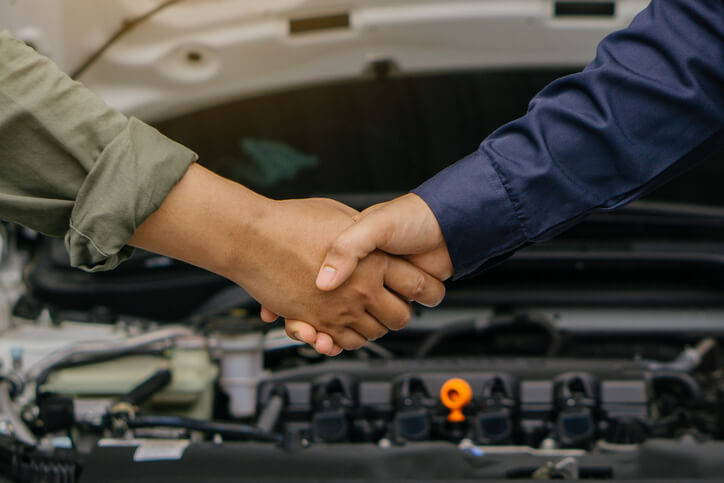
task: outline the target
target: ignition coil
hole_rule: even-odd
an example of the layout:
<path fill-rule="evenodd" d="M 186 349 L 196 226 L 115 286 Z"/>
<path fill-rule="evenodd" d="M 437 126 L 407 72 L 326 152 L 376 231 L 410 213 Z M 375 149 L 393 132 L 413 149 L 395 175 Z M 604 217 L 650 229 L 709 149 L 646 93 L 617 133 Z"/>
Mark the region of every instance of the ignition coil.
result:
<path fill-rule="evenodd" d="M 594 415 L 598 403 L 599 395 L 598 383 L 594 377 L 585 373 L 568 373 L 557 377 L 554 383 L 554 396 L 558 416 L 555 426 L 556 437 L 563 447 L 587 448 L 592 444 L 596 430 Z"/>
<path fill-rule="evenodd" d="M 430 396 L 423 380 L 418 377 L 410 376 L 399 380 L 395 386 L 396 411 L 393 430 L 395 439 L 399 441 L 419 441 L 428 440 L 431 435 L 431 425 L 430 410 L 437 403 Z"/>
<path fill-rule="evenodd" d="M 517 405 L 517 399 L 514 380 L 511 376 L 504 374 L 499 374 L 493 376 L 483 384 L 482 395 L 479 399 L 480 409 L 474 420 L 475 439 L 480 444 L 510 444 L 513 438 L 514 426 L 514 417 Z"/>
<path fill-rule="evenodd" d="M 325 442 L 343 442 L 349 440 L 349 412 L 355 405 L 354 384 L 345 376 L 337 376 L 333 375 L 319 378 L 313 385 L 312 394 L 315 411 L 312 422 L 314 439 Z"/>

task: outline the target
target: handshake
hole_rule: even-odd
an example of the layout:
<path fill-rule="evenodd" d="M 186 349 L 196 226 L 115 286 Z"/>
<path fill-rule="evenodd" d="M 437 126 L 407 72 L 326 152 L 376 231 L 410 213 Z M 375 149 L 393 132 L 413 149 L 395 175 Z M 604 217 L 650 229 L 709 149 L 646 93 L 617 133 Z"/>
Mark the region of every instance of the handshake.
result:
<path fill-rule="evenodd" d="M 179 183 L 169 192 L 162 205 L 137 228 L 130 245 L 182 260 L 222 275 L 241 286 L 263 306 L 261 317 L 269 323 L 284 316 L 289 336 L 314 346 L 321 354 L 336 355 L 344 349 L 358 349 L 368 341 L 381 337 L 389 331 L 402 329 L 409 322 L 412 300 L 431 307 L 439 304 L 445 295 L 443 281 L 453 275 L 453 267 L 441 229 L 433 212 L 419 196 L 411 194 L 372 207 L 361 213 L 331 199 L 271 200 L 193 163 Z"/>
<path fill-rule="evenodd" d="M 273 322 L 280 316 L 285 317 L 287 334 L 294 339 L 310 344 L 320 353 L 335 356 L 343 350 L 358 349 L 368 341 L 380 338 L 390 330 L 401 330 L 410 320 L 412 300 L 427 306 L 436 306 L 444 298 L 445 288 L 441 281 L 453 275 L 453 266 L 439 225 L 433 213 L 418 195 L 409 194 L 388 202 L 376 205 L 360 213 L 338 202 L 327 199 L 276 201 L 276 237 L 268 240 L 267 251 L 263 256 L 280 269 L 280 278 L 243 284 L 263 305 L 261 316 L 264 321 Z M 271 290 L 267 292 L 262 289 L 268 286 Z"/>

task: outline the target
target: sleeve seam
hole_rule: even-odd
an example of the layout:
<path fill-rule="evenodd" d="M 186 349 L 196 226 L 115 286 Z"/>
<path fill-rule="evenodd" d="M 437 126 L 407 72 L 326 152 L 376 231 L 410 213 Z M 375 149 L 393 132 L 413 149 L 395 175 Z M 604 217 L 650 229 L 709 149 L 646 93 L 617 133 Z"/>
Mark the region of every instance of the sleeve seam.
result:
<path fill-rule="evenodd" d="M 515 216 L 520 226 L 524 236 L 526 239 L 530 239 L 526 224 L 526 218 L 521 209 L 520 204 L 514 196 L 506 179 L 502 174 L 497 164 L 492 157 L 482 147 L 480 150 L 486 158 L 487 158 L 497 177 L 499 182 L 504 190 L 507 198 L 511 205 Z"/>
<path fill-rule="evenodd" d="M 88 236 L 75 227 L 72 222 L 69 222 L 69 227 L 79 235 L 87 240 L 91 244 L 94 249 L 100 253 L 103 257 L 108 258 L 111 256 L 103 250 L 94 242 L 92 238 Z"/>

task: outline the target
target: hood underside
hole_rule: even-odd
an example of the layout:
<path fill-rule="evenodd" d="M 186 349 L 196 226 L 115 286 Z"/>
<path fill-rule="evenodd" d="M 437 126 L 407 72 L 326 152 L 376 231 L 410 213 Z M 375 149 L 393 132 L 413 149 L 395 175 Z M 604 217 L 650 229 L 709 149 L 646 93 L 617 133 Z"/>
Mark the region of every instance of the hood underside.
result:
<path fill-rule="evenodd" d="M 53 58 L 68 73 L 76 71 L 115 35 L 119 35 L 79 78 L 115 108 L 148 121 L 157 121 L 197 109 L 268 92 L 371 75 L 380 61 L 390 67 L 392 76 L 486 68 L 580 67 L 594 57 L 596 44 L 609 32 L 625 27 L 648 2 L 640 0 L 581 2 L 544 0 L 408 1 L 354 0 L 340 2 L 326 0 L 226 1 L 186 0 L 168 2 L 139 0 L 100 2 L 90 0 L 30 0 L 0 6 L 0 15 L 13 33 Z"/>

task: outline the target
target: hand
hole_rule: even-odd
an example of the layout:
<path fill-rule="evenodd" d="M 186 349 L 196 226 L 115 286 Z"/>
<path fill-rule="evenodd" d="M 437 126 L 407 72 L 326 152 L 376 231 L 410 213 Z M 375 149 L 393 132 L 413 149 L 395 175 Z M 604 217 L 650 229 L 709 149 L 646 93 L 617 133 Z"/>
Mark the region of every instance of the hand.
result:
<path fill-rule="evenodd" d="M 354 272 L 361 260 L 376 250 L 404 256 L 419 267 L 440 280 L 444 280 L 453 275 L 453 267 L 441 229 L 433 213 L 425 202 L 417 195 L 409 194 L 394 200 L 371 207 L 356 217 L 357 222 L 338 236 L 328 251 L 316 281 L 318 288 L 325 291 L 334 290 L 346 281 Z M 302 340 L 315 346 L 316 351 L 333 356 L 338 351 L 330 334 L 318 333 L 313 328 L 301 320 L 287 319 L 287 330 L 299 334 Z M 266 320 L 275 319 L 275 313 L 265 309 L 261 316 Z M 423 300 L 407 297 L 425 304 Z"/>
<path fill-rule="evenodd" d="M 370 254 L 360 265 L 358 270 L 335 291 L 321 292 L 315 286 L 313 281 L 326 250 L 337 235 L 353 224 L 352 216 L 357 215 L 356 211 L 332 200 L 312 199 L 274 202 L 272 222 L 259 231 L 261 251 L 254 254 L 258 264 L 266 269 L 239 278 L 240 283 L 269 310 L 291 319 L 311 320 L 315 329 L 332 336 L 337 345 L 334 349 L 354 349 L 385 334 L 388 330 L 403 327 L 410 318 L 410 304 L 399 297 L 419 299 L 430 304 L 438 304 L 444 295 L 444 286 L 437 280 L 405 260 L 378 252 Z M 286 327 L 290 336 L 302 340 L 307 328 Z"/>
<path fill-rule="evenodd" d="M 333 290 L 345 281 L 354 271 L 359 261 L 377 249 L 391 254 L 403 255 L 428 273 L 441 280 L 445 280 L 452 276 L 454 270 L 441 229 L 435 216 L 427 204 L 416 194 L 408 194 L 391 201 L 372 206 L 360 214 L 356 219 L 357 223 L 340 234 L 329 249 L 316 281 L 318 288 L 322 290 Z"/>

